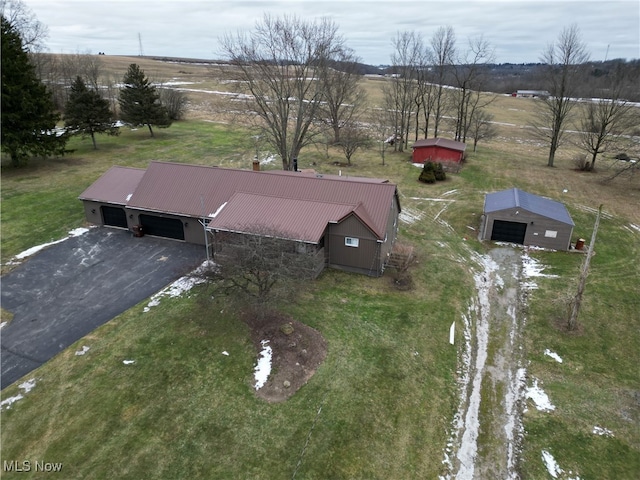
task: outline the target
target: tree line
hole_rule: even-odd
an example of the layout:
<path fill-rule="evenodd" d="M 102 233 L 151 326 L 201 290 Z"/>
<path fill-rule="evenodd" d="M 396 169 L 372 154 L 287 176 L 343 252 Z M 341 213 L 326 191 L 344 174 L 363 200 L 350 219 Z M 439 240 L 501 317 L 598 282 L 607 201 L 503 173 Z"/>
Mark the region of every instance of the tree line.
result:
<path fill-rule="evenodd" d="M 97 149 L 96 134 L 118 135 L 120 129 L 117 120 L 136 126 L 146 125 L 153 137 L 153 126 L 167 127 L 184 113 L 186 98 L 182 92 L 167 89 L 159 90 L 152 84 L 138 65 L 131 63 L 118 88 L 113 82 L 104 86 L 101 82 L 101 63 L 99 57 L 87 54 L 70 56 L 56 64 L 54 57 L 40 55 L 47 30 L 19 0 L 1 2 L 2 72 L 2 150 L 10 157 L 12 166 L 24 165 L 30 156 L 60 156 L 67 152 L 66 145 L 71 134 L 90 138 Z M 65 127 L 58 127 L 62 121 Z"/>
<path fill-rule="evenodd" d="M 387 147 L 402 153 L 411 139 L 446 136 L 462 142 L 473 142 L 474 151 L 478 142 L 496 135 L 493 119 L 487 108 L 496 97 L 488 92 L 495 52 L 483 35 L 458 41 L 453 27 L 439 27 L 429 39 L 415 31 L 398 32 L 392 40 L 391 66 L 383 84 L 383 105 L 373 113 L 362 85 L 362 63 L 340 33 L 337 25 L 327 18 L 311 21 L 289 16 L 274 17 L 266 13 L 251 31 L 225 35 L 220 42 L 230 69 L 224 73 L 236 81 L 253 119 L 254 137 L 280 155 L 283 170 L 294 169 L 302 148 L 320 142 L 341 148 L 349 163 L 357 149 L 379 145 L 383 164 Z M 60 144 L 69 133 L 92 137 L 95 146 L 95 133 L 116 134 L 115 117 L 134 125 L 147 125 L 153 137 L 152 125 L 166 127 L 183 114 L 187 100 L 183 93 L 173 89 L 157 89 L 135 63 L 130 66 L 120 86 L 115 81 L 101 82 L 100 56 L 75 54 L 59 60 L 36 54 L 42 47 L 43 26 L 24 13 L 5 18 L 3 8 L 3 139 L 12 139 L 5 127 L 5 65 L 11 74 L 10 62 L 20 74 L 10 79 L 47 103 L 47 114 L 39 128 L 25 121 L 20 139 L 2 146 L 16 164 L 28 154 L 63 154 Z M 569 126 L 581 132 L 578 145 L 585 153 L 584 170 L 593 170 L 597 157 L 629 137 L 638 122 L 637 111 L 628 100 L 636 77 L 626 65 L 595 75 L 586 71 L 588 53 L 576 25 L 563 29 L 557 40 L 542 50 L 538 88 L 550 94 L 538 98 L 536 118 L 531 126 L 549 147 L 548 166 L 553 166 L 556 153 L 565 140 Z M 63 111 L 67 130 L 54 140 L 51 133 L 59 119 L 55 111 Z M 579 94 L 587 90 L 595 100 L 579 105 Z M 8 111 L 16 121 L 20 111 L 27 111 L 24 105 Z M 37 148 L 27 149 L 29 135 L 38 141 Z M 584 86 L 587 78 L 596 78 L 590 91 Z M 5 43 L 15 47 L 5 53 Z M 18 0 L 4 3 L 22 5 Z M 11 36 L 15 42 L 4 42 Z"/>

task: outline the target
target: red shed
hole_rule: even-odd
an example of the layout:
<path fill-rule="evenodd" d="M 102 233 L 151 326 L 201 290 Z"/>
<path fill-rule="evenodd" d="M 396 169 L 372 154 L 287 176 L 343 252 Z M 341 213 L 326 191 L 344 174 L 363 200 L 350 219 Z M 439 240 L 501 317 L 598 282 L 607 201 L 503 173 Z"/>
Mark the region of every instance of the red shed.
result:
<path fill-rule="evenodd" d="M 451 162 L 460 163 L 463 158 L 466 146 L 464 143 L 456 141 L 440 138 L 430 138 L 416 141 L 413 145 L 412 163 L 424 163 L 425 161 L 442 162 Z"/>

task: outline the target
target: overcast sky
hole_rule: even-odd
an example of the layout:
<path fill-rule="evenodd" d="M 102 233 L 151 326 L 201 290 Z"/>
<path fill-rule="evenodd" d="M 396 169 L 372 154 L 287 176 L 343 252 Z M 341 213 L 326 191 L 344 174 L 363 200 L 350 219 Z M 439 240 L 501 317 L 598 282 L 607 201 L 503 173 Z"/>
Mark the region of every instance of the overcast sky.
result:
<path fill-rule="evenodd" d="M 221 59 L 218 38 L 227 33 L 251 29 L 266 12 L 274 16 L 295 15 L 307 21 L 327 16 L 337 24 L 347 43 L 365 63 L 376 65 L 390 63 L 392 40 L 398 32 L 411 31 L 419 32 L 428 40 L 439 26 L 453 26 L 460 47 L 464 47 L 467 38 L 482 35 L 494 46 L 497 63 L 538 62 L 545 46 L 554 41 L 564 27 L 577 24 L 593 60 L 620 58 L 640 58 L 640 2 L 636 0 L 627 1 L 587 0 L 495 0 L 491 1 L 471 0 L 430 1 L 426 0 L 347 0 L 337 1 L 315 0 L 278 1 L 266 0 L 208 0 L 22 0 L 49 30 L 48 49 L 53 53 L 105 53 L 109 55 L 139 55 L 141 39 L 143 53 L 148 56 L 172 56 L 190 58 Z"/>

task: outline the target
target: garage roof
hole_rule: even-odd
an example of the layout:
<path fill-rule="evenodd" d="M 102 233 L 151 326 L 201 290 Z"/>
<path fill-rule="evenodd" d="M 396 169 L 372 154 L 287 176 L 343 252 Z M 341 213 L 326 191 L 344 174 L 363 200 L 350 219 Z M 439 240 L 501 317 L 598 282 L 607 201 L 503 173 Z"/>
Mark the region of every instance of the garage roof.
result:
<path fill-rule="evenodd" d="M 521 208 L 530 212 L 550 218 L 569 225 L 574 226 L 574 223 L 564 204 L 547 198 L 532 194 L 516 188 L 506 190 L 487 194 L 485 197 L 484 212 L 489 213 L 514 208 Z"/>
<path fill-rule="evenodd" d="M 146 170 L 137 168 L 115 166 L 111 168 L 99 178 L 78 197 L 82 200 L 86 200 L 124 205 L 126 205 L 132 196 L 144 174 Z"/>

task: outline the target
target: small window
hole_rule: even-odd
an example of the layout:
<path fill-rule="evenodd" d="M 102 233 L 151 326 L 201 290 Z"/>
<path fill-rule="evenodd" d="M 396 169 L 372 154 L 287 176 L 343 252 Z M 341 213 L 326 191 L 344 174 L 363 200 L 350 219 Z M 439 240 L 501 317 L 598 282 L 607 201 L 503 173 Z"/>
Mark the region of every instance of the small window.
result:
<path fill-rule="evenodd" d="M 346 246 L 357 247 L 359 246 L 359 240 L 358 238 L 350 237 L 345 237 L 345 244 Z"/>
<path fill-rule="evenodd" d="M 545 237 L 552 238 L 557 238 L 557 231 L 550 230 L 546 230 L 545 233 Z"/>

